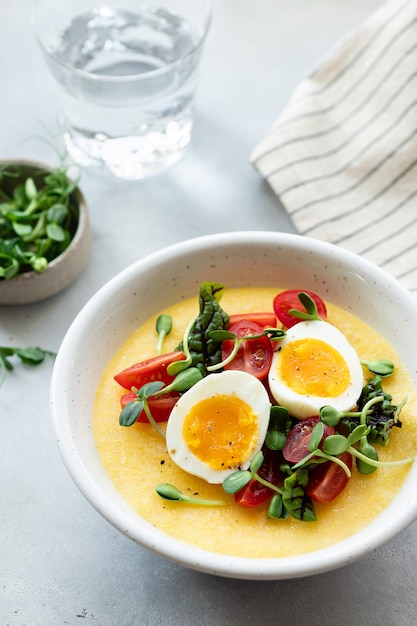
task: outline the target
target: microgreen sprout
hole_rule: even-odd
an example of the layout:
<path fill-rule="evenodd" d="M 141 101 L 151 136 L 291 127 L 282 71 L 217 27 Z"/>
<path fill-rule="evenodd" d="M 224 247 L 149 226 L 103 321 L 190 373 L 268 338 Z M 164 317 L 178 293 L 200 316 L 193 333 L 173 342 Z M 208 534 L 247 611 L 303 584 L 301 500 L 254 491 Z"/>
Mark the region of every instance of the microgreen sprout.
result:
<path fill-rule="evenodd" d="M 183 502 L 188 504 L 204 506 L 221 506 L 226 505 L 226 502 L 221 500 L 210 500 L 198 498 L 194 496 L 190 496 L 181 492 L 178 488 L 171 484 L 167 483 L 163 483 L 156 486 L 155 489 L 160 497 L 166 500 L 178 502 Z"/>
<path fill-rule="evenodd" d="M 387 377 L 392 375 L 394 370 L 394 365 L 391 360 L 380 359 L 370 361 L 362 360 L 361 364 L 365 367 L 372 373 L 381 377 Z"/>
<path fill-rule="evenodd" d="M 149 422 L 162 438 L 165 439 L 165 432 L 160 427 L 154 419 L 148 405 L 148 398 L 160 391 L 163 386 L 163 382 L 158 381 L 144 384 L 140 389 L 136 390 L 132 388 L 136 395 L 135 399 L 131 401 L 123 408 L 119 417 L 119 424 L 122 426 L 130 427 L 136 422 L 142 412 L 144 412 Z"/>
<path fill-rule="evenodd" d="M 319 316 L 316 304 L 309 294 L 301 292 L 297 294 L 299 301 L 304 307 L 306 311 L 301 311 L 297 309 L 289 309 L 288 313 L 294 317 L 298 319 L 306 321 L 315 320 L 322 321 L 322 318 Z"/>
<path fill-rule="evenodd" d="M 255 335 L 248 335 L 238 338 L 233 332 L 226 330 L 214 330 L 209 333 L 210 338 L 216 341 L 232 340 L 234 343 L 232 350 L 228 356 L 222 361 L 207 367 L 208 371 L 213 372 L 221 369 L 233 361 L 243 343 L 246 341 L 252 340 L 266 336 L 272 341 L 277 341 L 281 339 L 285 336 L 285 330 L 274 328 L 266 328 L 263 332 Z"/>
<path fill-rule="evenodd" d="M 42 363 L 47 355 L 55 357 L 56 353 L 37 347 L 30 347 L 24 348 L 0 346 L 0 388 L 6 377 L 8 371 L 13 371 L 14 366 L 9 357 L 17 356 L 22 363 L 32 366 L 38 365 Z"/>
<path fill-rule="evenodd" d="M 248 484 L 251 479 L 255 479 L 262 485 L 270 488 L 277 493 L 282 495 L 282 490 L 265 479 L 260 476 L 258 472 L 263 462 L 264 458 L 262 451 L 258 451 L 251 460 L 250 467 L 248 470 L 238 470 L 225 478 L 222 484 L 224 491 L 229 494 L 235 494 Z"/>
<path fill-rule="evenodd" d="M 70 244 L 78 224 L 78 206 L 73 194 L 79 181 L 69 181 L 66 169 L 62 166 L 50 172 L 40 170 L 24 179 L 19 168 L 7 165 L 0 168 L 0 280 L 7 280 L 20 273 L 32 270 L 39 272 L 44 271 L 52 260 L 61 254 Z"/>
<path fill-rule="evenodd" d="M 288 411 L 285 407 L 273 405 L 271 408 L 268 429 L 265 440 L 266 446 L 271 450 L 281 450 L 284 448 L 286 441 L 286 437 L 292 426 L 292 422 Z"/>
<path fill-rule="evenodd" d="M 166 336 L 170 333 L 172 329 L 172 325 L 173 321 L 171 316 L 167 314 L 161 314 L 156 321 L 156 331 L 158 335 L 157 350 L 157 354 L 162 354 L 163 346 L 164 341 Z"/>
<path fill-rule="evenodd" d="M 182 392 L 186 391 L 202 378 L 201 372 L 196 368 L 192 367 L 179 373 L 169 385 L 165 385 L 159 381 L 147 383 L 137 390 L 133 388 L 136 398 L 127 403 L 123 408 L 119 417 L 119 425 L 129 427 L 136 422 L 143 410 L 149 422 L 160 436 L 165 439 L 165 433 L 160 427 L 153 417 L 149 407 L 148 400 L 151 396 L 160 396 L 169 393 L 173 391 Z"/>
<path fill-rule="evenodd" d="M 175 362 L 169 364 L 167 368 L 167 373 L 170 375 L 175 376 L 182 371 L 188 369 L 192 364 L 192 357 L 189 348 L 189 335 L 192 328 L 195 322 L 194 319 L 190 321 L 185 330 L 184 333 L 182 345 L 182 350 L 185 356 L 185 359 Z"/>
<path fill-rule="evenodd" d="M 340 434 L 329 435 L 322 441 L 323 425 L 320 421 L 313 430 L 308 447 L 310 451 L 301 461 L 292 466 L 293 471 L 318 462 L 322 462 L 328 460 L 336 463 L 343 468 L 347 476 L 350 477 L 351 473 L 347 465 L 338 457 L 345 452 L 348 452 L 357 459 L 357 466 L 359 471 L 364 474 L 371 473 L 375 468 L 393 467 L 410 463 L 415 459 L 411 457 L 392 462 L 383 462 L 378 460 L 378 456 L 374 447 L 369 443 L 367 438 L 371 429 L 366 423 L 360 423 L 347 437 Z M 362 418 L 362 422 L 373 402 L 369 401 L 364 409 L 361 413 Z M 355 443 L 359 443 L 359 450 L 354 447 Z M 383 399 L 374 399 L 374 403 Z"/>

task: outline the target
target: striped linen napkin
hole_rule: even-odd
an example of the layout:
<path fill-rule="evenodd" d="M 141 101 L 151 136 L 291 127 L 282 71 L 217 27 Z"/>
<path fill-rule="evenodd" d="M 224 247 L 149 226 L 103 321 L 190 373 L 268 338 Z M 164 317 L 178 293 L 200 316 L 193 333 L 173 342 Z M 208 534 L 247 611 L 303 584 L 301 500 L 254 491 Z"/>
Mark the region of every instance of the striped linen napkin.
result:
<path fill-rule="evenodd" d="M 356 31 L 350 35 L 306 78 L 295 92 L 287 107 L 267 134 L 255 147 L 250 157 L 251 162 L 276 192 L 300 234 L 322 239 L 342 246 L 367 258 L 384 269 L 417 296 L 417 0 L 389 0 Z"/>

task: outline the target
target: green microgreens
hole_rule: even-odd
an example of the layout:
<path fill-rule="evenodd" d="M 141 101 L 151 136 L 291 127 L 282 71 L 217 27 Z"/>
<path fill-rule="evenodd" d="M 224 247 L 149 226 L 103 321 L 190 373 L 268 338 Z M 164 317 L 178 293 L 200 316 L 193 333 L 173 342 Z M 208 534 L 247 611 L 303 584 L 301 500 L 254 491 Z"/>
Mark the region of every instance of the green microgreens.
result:
<path fill-rule="evenodd" d="M 286 437 L 292 426 L 292 421 L 288 410 L 282 406 L 273 405 L 271 408 L 268 429 L 265 440 L 266 446 L 271 450 L 281 450 L 284 448 L 286 441 Z"/>
<path fill-rule="evenodd" d="M 158 335 L 157 350 L 157 354 L 162 354 L 163 346 L 164 341 L 166 336 L 171 332 L 172 328 L 173 321 L 171 316 L 167 314 L 161 314 L 156 321 L 156 331 Z"/>
<path fill-rule="evenodd" d="M 381 377 L 387 377 L 392 375 L 394 370 L 394 365 L 391 360 L 380 359 L 370 361 L 362 360 L 361 364 L 365 367 L 372 373 Z"/>
<path fill-rule="evenodd" d="M 22 363 L 32 366 L 38 365 L 42 363 L 47 355 L 55 357 L 57 353 L 42 349 L 39 347 L 15 348 L 3 346 L 0 346 L 0 388 L 6 377 L 8 371 L 13 371 L 14 367 L 9 358 L 15 356 L 19 358 Z"/>
<path fill-rule="evenodd" d="M 195 319 L 192 319 L 189 323 L 184 332 L 183 340 L 182 345 L 182 350 L 185 356 L 185 359 L 175 362 L 169 364 L 167 368 L 167 373 L 172 376 L 176 376 L 176 375 L 190 367 L 192 363 L 192 358 L 189 347 L 189 338 L 190 332 L 195 322 Z"/>
<path fill-rule="evenodd" d="M 251 460 L 250 467 L 248 470 L 238 470 L 227 476 L 224 480 L 222 484 L 224 491 L 228 494 L 235 494 L 248 484 L 251 479 L 255 479 L 262 485 L 270 488 L 278 494 L 282 495 L 283 491 L 279 488 L 260 476 L 258 471 L 262 464 L 264 459 L 263 451 L 258 451 Z"/>
<path fill-rule="evenodd" d="M 226 502 L 221 500 L 210 500 L 198 498 L 194 496 L 190 496 L 181 492 L 178 488 L 171 484 L 163 483 L 156 486 L 155 489 L 160 497 L 166 500 L 178 502 L 183 502 L 188 504 L 204 506 L 221 506 L 226 505 Z"/>
<path fill-rule="evenodd" d="M 361 473 L 366 474 L 373 472 L 376 468 L 391 467 L 407 464 L 413 461 L 414 457 L 392 462 L 379 462 L 377 452 L 367 439 L 371 429 L 367 424 L 367 416 L 373 405 L 384 400 L 383 396 L 376 396 L 368 401 L 360 412 L 340 412 L 329 406 L 322 407 L 320 414 L 321 421 L 314 428 L 310 439 L 309 446 L 310 453 L 305 456 L 301 461 L 292 466 L 292 470 L 307 466 L 313 463 L 329 460 L 335 462 L 343 468 L 349 478 L 351 473 L 348 467 L 339 457 L 343 452 L 348 452 L 357 459 L 357 468 Z M 330 426 L 336 426 L 345 415 L 360 417 L 360 423 L 346 436 L 339 434 L 330 435 L 323 439 L 324 423 Z M 359 449 L 352 447 L 359 442 Z"/>
<path fill-rule="evenodd" d="M 299 301 L 304 307 L 306 311 L 301 311 L 297 309 L 289 309 L 288 312 L 290 315 L 298 319 L 306 321 L 315 320 L 322 321 L 322 318 L 318 314 L 317 306 L 313 299 L 305 292 L 301 292 L 297 294 Z"/>
<path fill-rule="evenodd" d="M 78 222 L 78 205 L 74 199 L 73 193 L 79 181 L 70 181 L 67 176 L 67 170 L 62 166 L 50 172 L 40 170 L 23 180 L 20 168 L 4 165 L 0 170 L 0 280 L 7 280 L 21 273 L 32 270 L 40 272 L 44 271 L 52 260 L 61 254 L 69 245 L 74 235 Z"/>
<path fill-rule="evenodd" d="M 232 340 L 234 343 L 232 350 L 226 358 L 220 362 L 207 367 L 208 371 L 213 372 L 223 368 L 234 360 L 240 348 L 245 341 L 251 340 L 267 336 L 272 341 L 278 341 L 285 336 L 285 330 L 274 328 L 265 328 L 263 332 L 256 335 L 247 335 L 239 338 L 233 333 L 227 330 L 214 330 L 209 333 L 210 338 L 216 341 Z"/>
<path fill-rule="evenodd" d="M 282 488 L 279 487 L 265 479 L 258 473 L 265 459 L 261 450 L 254 455 L 248 470 L 239 470 L 226 477 L 222 484 L 224 491 L 228 494 L 235 494 L 246 486 L 251 480 L 255 480 L 262 485 L 271 489 L 274 493 L 268 507 L 267 518 L 284 519 L 290 514 L 296 519 L 307 521 L 312 521 L 316 519 L 314 511 L 314 507 L 310 498 L 306 495 L 305 490 L 308 480 L 308 471 L 303 469 L 291 473 L 285 480 Z"/>
<path fill-rule="evenodd" d="M 186 391 L 202 378 L 201 372 L 196 368 L 192 367 L 179 373 L 169 385 L 165 385 L 159 381 L 147 383 L 137 390 L 133 388 L 136 398 L 125 405 L 120 414 L 118 423 L 122 426 L 130 427 L 136 422 L 143 410 L 149 422 L 160 436 L 165 439 L 165 433 L 160 427 L 153 417 L 148 404 L 148 398 L 152 396 L 160 396 L 169 393 L 173 391 L 182 392 Z"/>

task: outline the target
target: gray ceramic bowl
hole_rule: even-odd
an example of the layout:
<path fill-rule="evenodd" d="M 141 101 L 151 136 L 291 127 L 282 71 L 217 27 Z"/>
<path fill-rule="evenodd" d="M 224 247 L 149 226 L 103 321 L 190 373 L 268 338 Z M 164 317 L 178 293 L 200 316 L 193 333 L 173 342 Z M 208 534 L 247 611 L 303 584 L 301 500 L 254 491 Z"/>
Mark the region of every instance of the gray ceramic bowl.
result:
<path fill-rule="evenodd" d="M 46 270 L 42 272 L 28 271 L 7 280 L 0 281 L 0 305 L 18 305 L 31 303 L 45 299 L 61 291 L 71 284 L 79 275 L 84 268 L 90 254 L 91 238 L 88 211 L 84 196 L 77 186 L 74 196 L 79 208 L 79 220 L 76 232 L 68 248 L 60 255 L 50 262 Z M 51 170 L 50 166 L 33 161 L 19 160 L 4 160 L 0 162 L 0 166 L 6 163 L 18 166 L 21 171 L 21 177 L 10 179 L 8 183 L 8 191 L 30 175 L 36 175 L 39 180 L 39 172 Z M 6 183 L 2 186 L 6 188 Z"/>

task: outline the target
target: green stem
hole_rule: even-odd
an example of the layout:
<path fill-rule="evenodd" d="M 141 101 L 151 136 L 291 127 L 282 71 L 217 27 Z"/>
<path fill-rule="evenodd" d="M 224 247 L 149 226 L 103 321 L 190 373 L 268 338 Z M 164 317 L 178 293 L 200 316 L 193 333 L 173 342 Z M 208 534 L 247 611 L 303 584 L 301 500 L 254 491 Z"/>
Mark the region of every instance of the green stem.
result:
<path fill-rule="evenodd" d="M 399 466 L 404 465 L 410 463 L 414 461 L 416 457 L 409 457 L 405 459 L 402 459 L 398 461 L 388 462 L 378 461 L 371 458 L 363 454 L 355 448 L 353 446 L 349 446 L 347 451 L 349 452 L 369 465 L 380 468 L 389 467 Z"/>
<path fill-rule="evenodd" d="M 160 428 L 158 424 L 153 417 L 149 409 L 149 408 L 146 397 L 143 401 L 143 409 L 150 423 L 156 431 L 164 440 L 166 439 L 166 435 L 164 431 Z"/>
<path fill-rule="evenodd" d="M 213 372 L 223 368 L 223 367 L 232 362 L 235 357 L 245 338 L 240 339 L 236 338 L 234 344 L 232 351 L 227 358 L 220 362 L 216 364 L 211 366 L 207 366 L 207 371 Z"/>
<path fill-rule="evenodd" d="M 257 481 L 258 482 L 264 486 L 269 488 L 273 490 L 277 493 L 281 495 L 283 495 L 283 490 L 276 486 L 270 482 L 262 478 L 259 474 L 255 473 L 254 472 L 253 476 Z"/>

